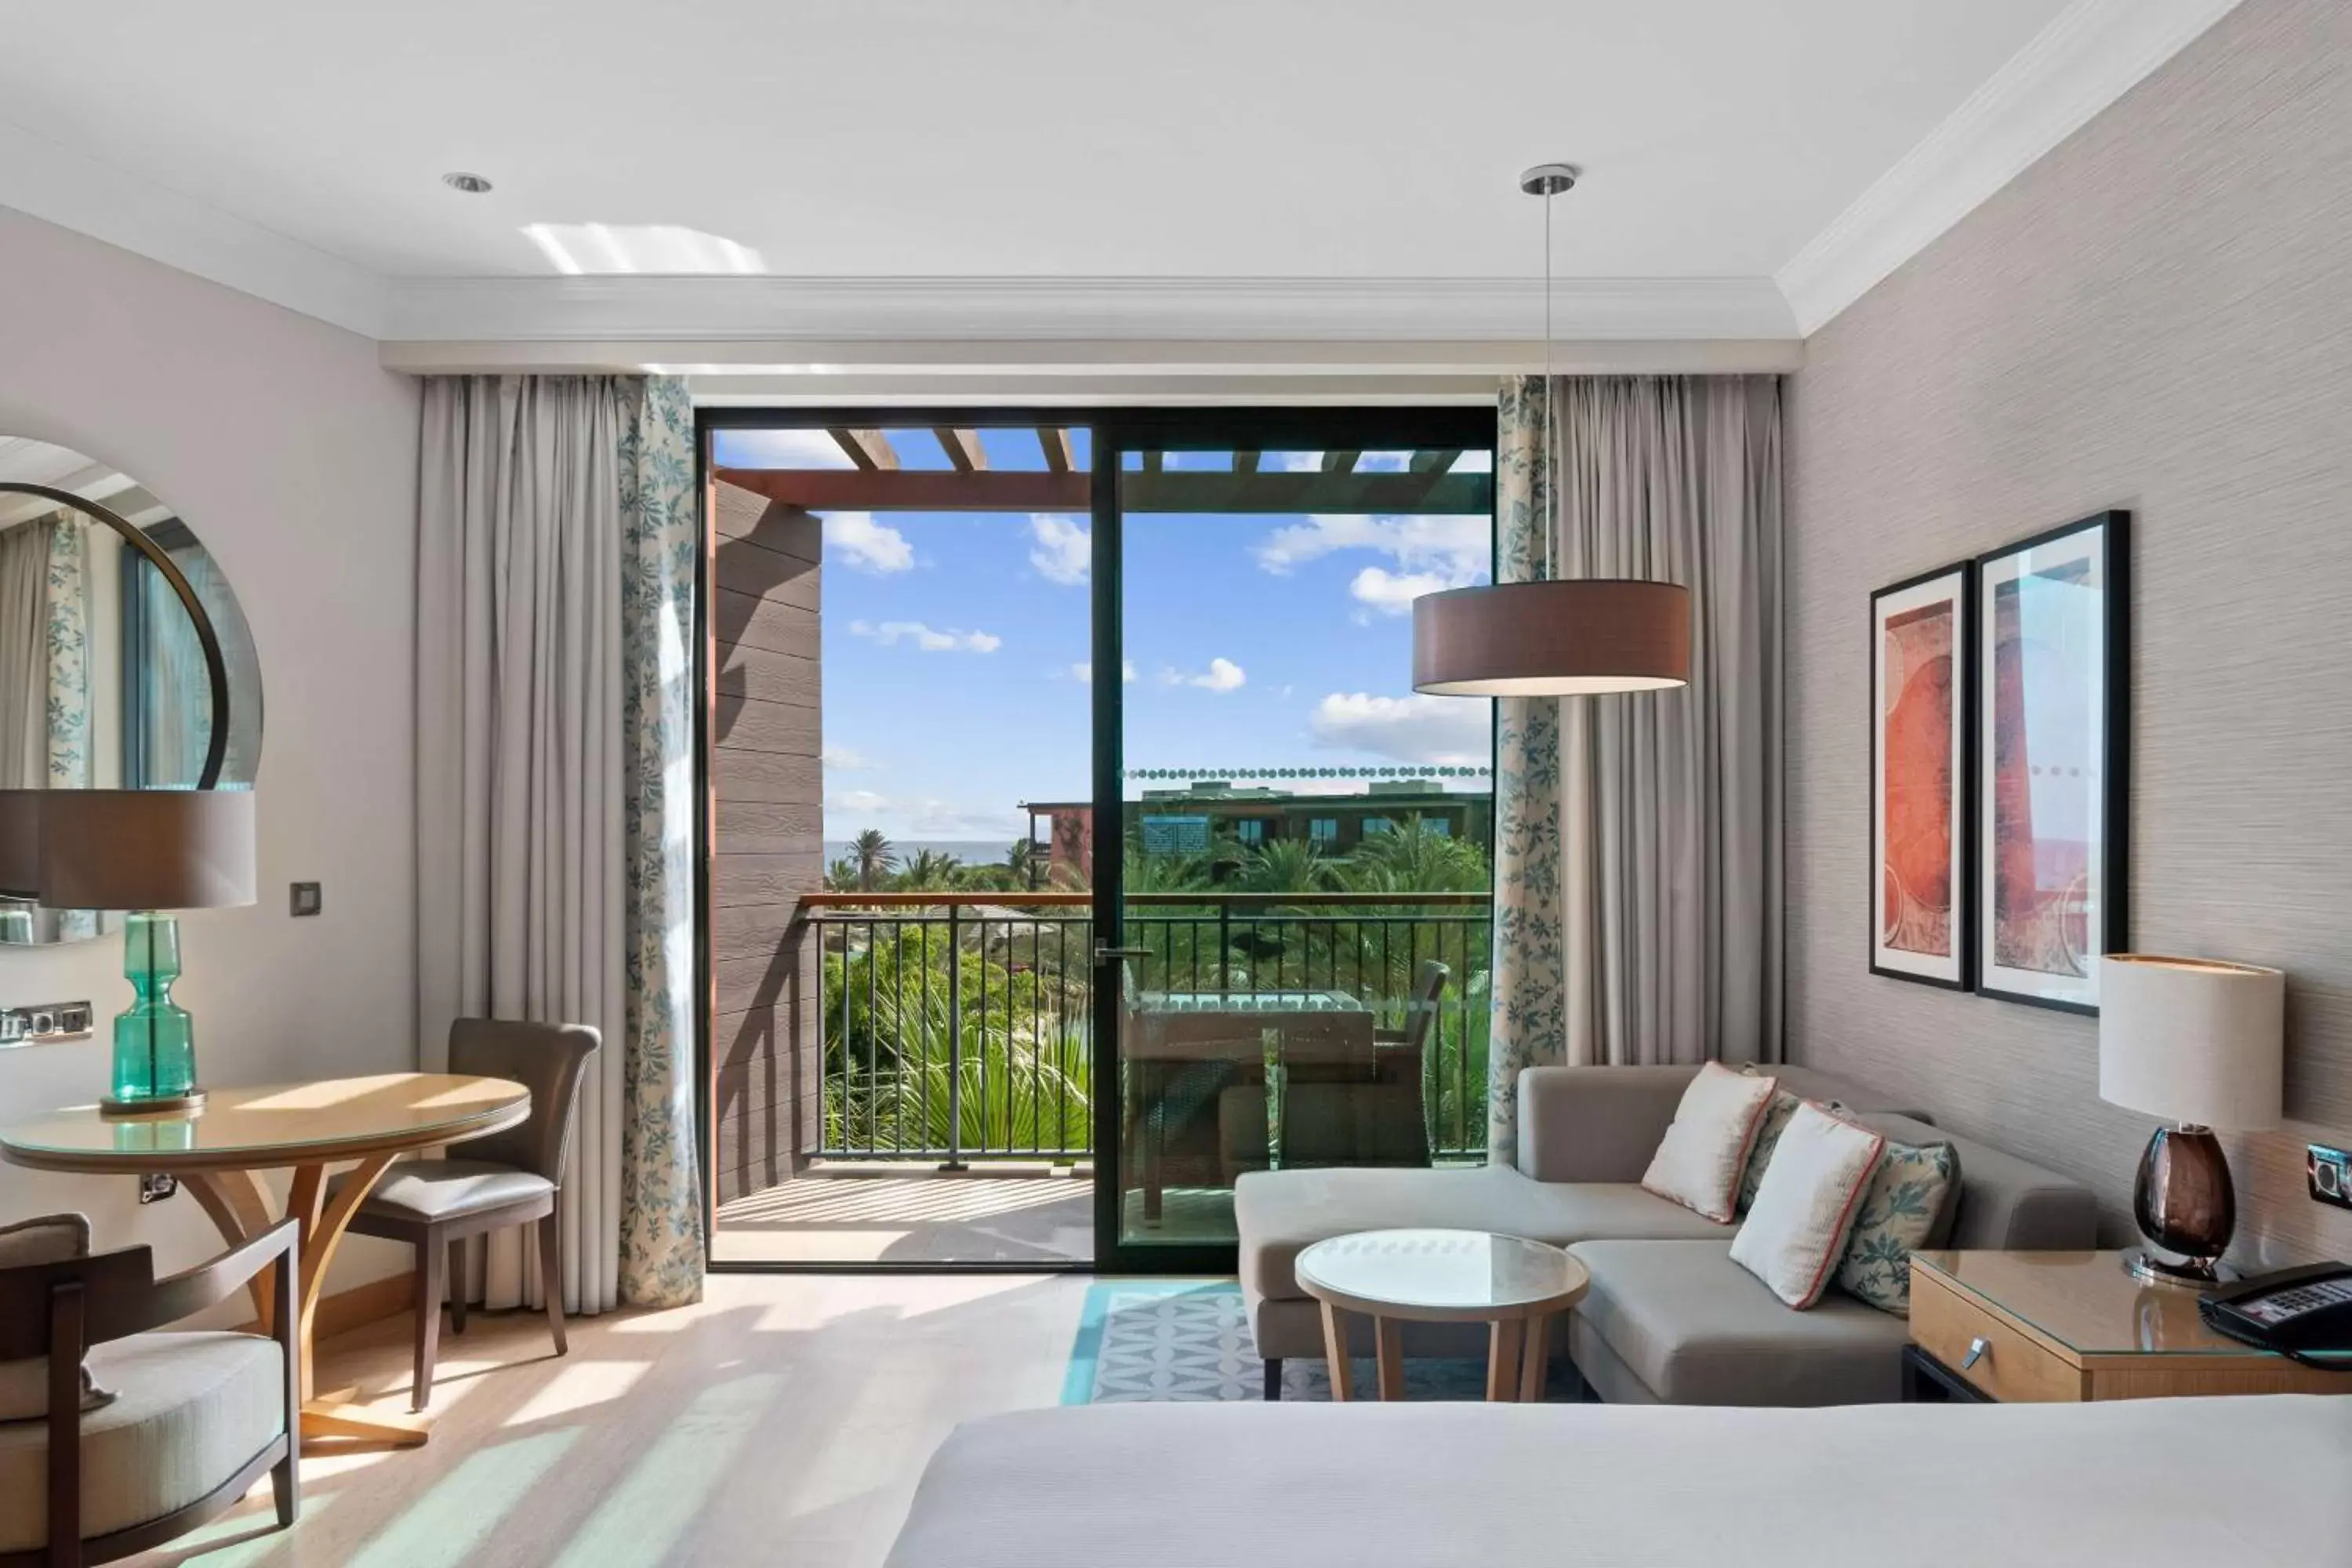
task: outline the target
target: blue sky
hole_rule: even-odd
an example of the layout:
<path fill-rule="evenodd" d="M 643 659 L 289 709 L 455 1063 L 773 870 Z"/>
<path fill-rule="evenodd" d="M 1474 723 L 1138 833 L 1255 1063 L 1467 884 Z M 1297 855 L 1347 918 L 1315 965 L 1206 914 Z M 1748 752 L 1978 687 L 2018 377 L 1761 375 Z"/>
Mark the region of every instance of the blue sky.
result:
<path fill-rule="evenodd" d="M 826 838 L 837 841 L 872 826 L 897 840 L 1009 840 L 1027 830 L 1020 801 L 1084 798 L 1090 771 L 1090 521 L 1085 515 L 887 512 L 826 515 L 824 622 Z M 1486 764 L 1491 704 L 1411 693 L 1409 601 L 1414 594 L 1487 579 L 1489 530 L 1486 518 L 1132 513 L 1125 521 L 1126 763 L 1131 768 Z M 715 456 L 727 467 L 847 468 L 823 431 L 721 431 Z M 1044 457 L 1028 431 L 982 431 L 991 468 L 1041 469 Z M 892 430 L 906 468 L 946 468 L 945 455 L 927 433 Z M 1169 454 L 1168 467 L 1230 468 L 1226 454 Z M 1266 453 L 1264 467 L 1317 466 L 1320 454 Z M 1403 454 L 1366 454 L 1360 468 L 1402 467 Z M 1091 458 L 1078 430 L 1074 456 L 1081 467 Z"/>

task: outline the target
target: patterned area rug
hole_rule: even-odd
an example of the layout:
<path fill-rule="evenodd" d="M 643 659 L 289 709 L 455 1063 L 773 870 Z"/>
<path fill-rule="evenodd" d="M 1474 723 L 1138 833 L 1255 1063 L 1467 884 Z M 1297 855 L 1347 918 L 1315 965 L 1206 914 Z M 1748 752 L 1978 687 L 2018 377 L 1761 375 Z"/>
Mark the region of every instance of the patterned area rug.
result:
<path fill-rule="evenodd" d="M 1089 1289 L 1065 1384 L 1062 1403 L 1255 1401 L 1263 1397 L 1264 1363 L 1253 1352 L 1241 1291 L 1233 1280 L 1102 1279 Z M 1414 1358 L 1405 1363 L 1408 1400 L 1481 1400 L 1486 1390 L 1484 1361 Z M 1292 1359 L 1284 1367 L 1284 1399 L 1328 1400 L 1328 1380 L 1323 1361 Z M 1571 1398 L 1572 1376 L 1556 1358 L 1548 1399 Z M 1364 1398 L 1374 1386 L 1374 1363 L 1364 1357 L 1354 1362 L 1354 1386 Z"/>

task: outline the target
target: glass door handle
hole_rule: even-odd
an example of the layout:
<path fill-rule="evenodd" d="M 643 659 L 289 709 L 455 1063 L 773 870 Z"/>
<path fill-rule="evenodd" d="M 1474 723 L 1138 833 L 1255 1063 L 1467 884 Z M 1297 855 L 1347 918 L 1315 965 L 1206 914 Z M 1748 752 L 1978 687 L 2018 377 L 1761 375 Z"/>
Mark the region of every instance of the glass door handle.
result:
<path fill-rule="evenodd" d="M 1098 944 L 1092 949 L 1095 963 L 1103 963 L 1125 960 L 1142 961 L 1156 957 L 1156 950 L 1146 947 L 1118 947 Z"/>

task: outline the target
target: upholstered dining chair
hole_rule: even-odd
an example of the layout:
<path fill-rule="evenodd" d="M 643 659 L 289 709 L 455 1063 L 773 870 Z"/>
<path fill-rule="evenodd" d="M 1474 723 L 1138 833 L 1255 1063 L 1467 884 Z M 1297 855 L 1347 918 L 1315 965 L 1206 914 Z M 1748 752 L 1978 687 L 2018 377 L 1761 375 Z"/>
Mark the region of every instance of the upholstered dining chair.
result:
<path fill-rule="evenodd" d="M 229 1510 L 268 1471 L 280 1527 L 291 1526 L 299 1513 L 299 1367 L 295 1286 L 299 1226 L 287 1220 L 206 1264 L 158 1280 L 147 1246 L 89 1255 L 83 1217 L 64 1214 L 0 1232 L 0 1258 L 41 1258 L 0 1266 L 0 1568 L 64 1568 L 116 1561 L 165 1543 Z M 255 1300 L 268 1303 L 268 1333 L 160 1331 L 244 1290 L 273 1264 L 275 1276 Z"/>
<path fill-rule="evenodd" d="M 523 1084 L 532 1095 L 530 1116 L 513 1128 L 455 1146 L 446 1158 L 398 1163 L 388 1171 L 349 1224 L 352 1233 L 410 1242 L 417 1248 L 413 1410 L 424 1410 L 432 1388 L 445 1278 L 453 1334 L 465 1331 L 468 1295 L 466 1241 L 493 1230 L 537 1222 L 538 1268 L 545 1310 L 558 1355 L 569 1352 L 563 1316 L 558 1205 L 575 1117 L 577 1091 L 588 1060 L 601 1048 L 599 1031 L 585 1026 L 460 1018 L 450 1028 L 447 1071 L 456 1074 L 508 1079 Z"/>

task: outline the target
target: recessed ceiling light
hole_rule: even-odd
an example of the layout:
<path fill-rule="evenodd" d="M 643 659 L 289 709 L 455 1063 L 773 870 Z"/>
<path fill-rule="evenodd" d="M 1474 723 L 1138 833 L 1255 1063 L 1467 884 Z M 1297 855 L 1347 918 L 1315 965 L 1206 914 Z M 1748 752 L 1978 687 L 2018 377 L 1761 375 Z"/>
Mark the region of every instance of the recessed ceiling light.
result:
<path fill-rule="evenodd" d="M 443 183 L 458 191 L 467 194 L 487 194 L 492 189 L 492 184 L 488 179 L 475 174 L 464 172 L 450 172 L 442 176 Z"/>

